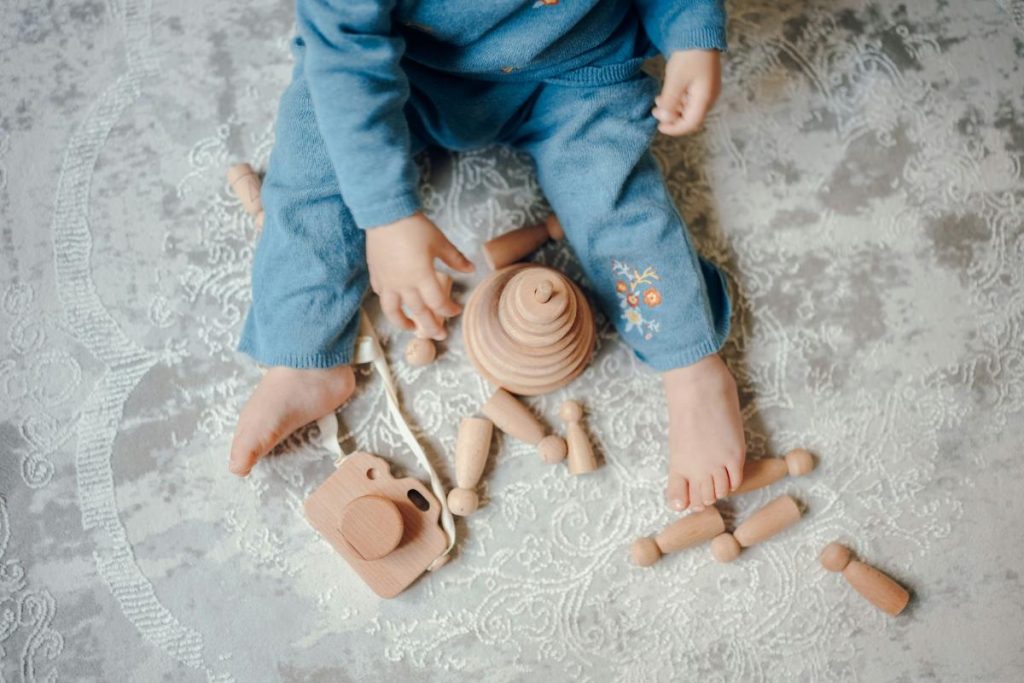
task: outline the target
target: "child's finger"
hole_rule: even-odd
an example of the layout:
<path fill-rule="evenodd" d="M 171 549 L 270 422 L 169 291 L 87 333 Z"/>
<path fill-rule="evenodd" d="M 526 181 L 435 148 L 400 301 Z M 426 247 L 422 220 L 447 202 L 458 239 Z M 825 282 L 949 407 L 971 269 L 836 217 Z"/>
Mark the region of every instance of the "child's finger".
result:
<path fill-rule="evenodd" d="M 670 111 L 656 106 L 652 111 L 652 115 L 661 123 L 669 123 L 673 122 L 679 118 L 679 114 Z"/>
<path fill-rule="evenodd" d="M 436 277 L 430 277 L 419 288 L 419 292 L 425 304 L 433 311 L 435 315 L 441 318 L 453 317 L 461 312 L 461 307 L 455 302 L 451 298 L 442 288 Z"/>
<path fill-rule="evenodd" d="M 662 133 L 675 136 L 691 134 L 699 130 L 704 121 L 711 104 L 711 94 L 705 89 L 695 89 L 688 93 L 681 117 L 675 122 L 660 125 L 659 129 Z"/>
<path fill-rule="evenodd" d="M 439 258 L 450 267 L 457 271 L 465 273 L 472 273 L 475 269 L 475 265 L 460 251 L 449 241 L 440 251 Z"/>
<path fill-rule="evenodd" d="M 402 310 L 401 305 L 401 300 L 397 292 L 393 291 L 387 291 L 379 295 L 382 310 L 386 317 L 394 324 L 400 328 L 410 330 L 415 326 L 412 320 L 407 317 Z"/>
<path fill-rule="evenodd" d="M 440 341 L 446 338 L 447 334 L 445 329 L 434 314 L 423 301 L 418 291 L 414 289 L 402 290 L 401 296 L 403 307 L 407 310 L 417 327 L 417 335 L 423 337 Z"/>

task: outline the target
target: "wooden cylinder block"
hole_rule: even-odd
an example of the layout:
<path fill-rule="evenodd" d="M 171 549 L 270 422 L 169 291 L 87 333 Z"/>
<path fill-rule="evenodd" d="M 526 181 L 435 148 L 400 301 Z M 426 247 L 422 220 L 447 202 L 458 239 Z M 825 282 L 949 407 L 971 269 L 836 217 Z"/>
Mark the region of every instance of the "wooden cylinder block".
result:
<path fill-rule="evenodd" d="M 559 412 L 560 417 L 566 425 L 566 435 L 568 462 L 568 467 L 571 474 L 576 475 L 588 473 L 597 470 L 597 463 L 592 446 L 581 423 L 583 412 L 582 406 L 574 401 L 566 401 L 561 406 Z"/>
<path fill-rule="evenodd" d="M 793 449 L 783 458 L 772 458 L 748 459 L 744 465 L 743 482 L 731 495 L 744 493 L 765 487 L 787 476 L 802 476 L 810 472 L 814 467 L 814 460 L 812 454 L 804 449 Z"/>
<path fill-rule="evenodd" d="M 738 557 L 742 548 L 746 548 L 763 541 L 783 531 L 800 519 L 802 512 L 797 502 L 791 496 L 780 496 L 766 505 L 741 524 L 732 534 L 721 534 L 712 541 L 711 553 L 718 562 L 730 562 Z"/>
<path fill-rule="evenodd" d="M 480 410 L 502 431 L 520 440 L 537 446 L 542 459 L 549 463 L 558 462 L 565 458 L 567 447 L 565 441 L 556 435 L 547 435 L 541 423 L 526 406 L 505 390 L 498 388 Z"/>
<path fill-rule="evenodd" d="M 490 382 L 515 394 L 534 395 L 548 393 L 569 383 L 583 371 L 591 359 L 596 333 L 592 311 L 584 295 L 574 283 L 559 272 L 542 266 L 515 265 L 491 274 L 474 291 L 465 307 L 463 329 L 464 342 L 471 361 L 480 374 Z"/>
<path fill-rule="evenodd" d="M 232 166 L 227 173 L 227 180 L 233 192 L 239 199 L 247 213 L 254 218 L 257 228 L 262 228 L 264 215 L 260 194 L 261 188 L 261 179 L 249 163 L 242 163 Z"/>
<path fill-rule="evenodd" d="M 464 516 L 469 515 L 477 509 L 479 502 L 478 496 L 475 490 L 484 469 L 492 438 L 493 423 L 488 419 L 468 417 L 462 420 L 457 438 L 455 449 L 455 472 L 457 487 L 449 493 L 448 503 L 453 514 Z"/>
<path fill-rule="evenodd" d="M 709 507 L 701 511 L 681 518 L 664 529 L 655 536 L 638 539 L 631 546 L 631 558 L 634 564 L 647 567 L 653 564 L 665 554 L 676 552 L 710 539 L 724 532 L 725 527 L 720 511 L 715 507 Z"/>
<path fill-rule="evenodd" d="M 828 571 L 841 572 L 848 583 L 852 586 L 866 599 L 879 609 L 893 616 L 900 614 L 908 604 L 910 596 L 907 590 L 890 577 L 874 567 L 853 558 L 850 549 L 834 541 L 824 548 L 821 557 L 821 563 Z"/>
<path fill-rule="evenodd" d="M 483 246 L 484 258 L 492 270 L 497 270 L 521 260 L 545 244 L 549 240 L 563 240 L 564 234 L 556 217 L 552 213 L 544 223 L 527 226 L 506 233 L 486 242 Z"/>

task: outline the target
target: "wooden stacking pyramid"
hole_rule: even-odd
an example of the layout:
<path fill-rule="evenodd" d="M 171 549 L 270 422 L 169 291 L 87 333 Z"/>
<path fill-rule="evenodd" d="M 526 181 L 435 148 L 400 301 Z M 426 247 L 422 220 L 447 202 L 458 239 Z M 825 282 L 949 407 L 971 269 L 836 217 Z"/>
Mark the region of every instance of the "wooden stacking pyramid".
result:
<path fill-rule="evenodd" d="M 547 393 L 567 384 L 582 372 L 592 356 L 596 332 L 592 311 L 581 290 L 563 274 L 546 267 L 519 263 L 500 270 L 492 274 L 475 289 L 466 305 L 463 317 L 463 337 L 470 359 L 480 374 L 490 382 L 514 394 L 530 396 Z"/>

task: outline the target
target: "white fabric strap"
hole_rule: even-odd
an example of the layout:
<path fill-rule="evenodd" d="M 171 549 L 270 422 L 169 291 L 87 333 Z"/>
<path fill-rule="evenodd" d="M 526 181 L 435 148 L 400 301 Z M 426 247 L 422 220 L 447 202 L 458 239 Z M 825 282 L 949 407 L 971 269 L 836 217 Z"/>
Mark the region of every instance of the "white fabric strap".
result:
<path fill-rule="evenodd" d="M 361 308 L 359 332 L 357 337 L 353 364 L 371 363 L 382 379 L 390 411 L 405 441 L 429 476 L 431 489 L 441 508 L 440 523 L 449 540 L 448 548 L 427 569 L 432 570 L 445 563 L 456 542 L 456 531 L 453 517 L 448 507 L 444 489 L 436 472 L 408 424 L 401 410 L 396 383 L 374 328 L 367 314 Z M 336 463 L 348 455 L 342 451 L 339 439 L 339 425 L 334 411 L 316 421 L 320 430 L 322 446 L 336 456 Z"/>

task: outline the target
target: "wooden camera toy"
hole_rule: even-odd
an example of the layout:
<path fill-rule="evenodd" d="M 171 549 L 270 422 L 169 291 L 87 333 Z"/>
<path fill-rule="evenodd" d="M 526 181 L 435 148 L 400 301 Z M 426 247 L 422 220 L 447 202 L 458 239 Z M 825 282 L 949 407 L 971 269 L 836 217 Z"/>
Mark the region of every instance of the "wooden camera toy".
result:
<path fill-rule="evenodd" d="M 428 569 L 433 569 L 443 563 L 450 540 L 438 524 L 441 507 L 432 493 L 415 478 L 393 478 L 387 461 L 370 453 L 356 452 L 342 460 L 336 470 L 305 502 L 305 513 L 310 523 L 334 548 L 376 594 L 387 599 L 398 595 Z"/>

